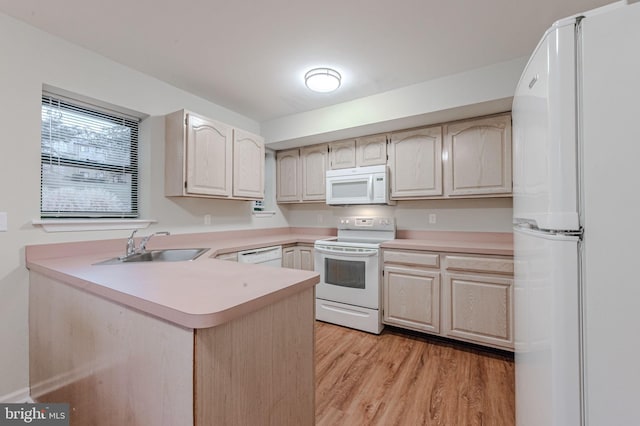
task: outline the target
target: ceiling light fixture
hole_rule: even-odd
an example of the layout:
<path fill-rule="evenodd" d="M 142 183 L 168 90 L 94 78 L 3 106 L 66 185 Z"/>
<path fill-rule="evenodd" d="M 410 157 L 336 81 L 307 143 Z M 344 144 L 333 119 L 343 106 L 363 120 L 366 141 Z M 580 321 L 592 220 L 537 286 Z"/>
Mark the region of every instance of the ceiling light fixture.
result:
<path fill-rule="evenodd" d="M 313 91 L 322 93 L 326 93 L 334 91 L 340 87 L 341 81 L 341 74 L 334 70 L 329 68 L 315 68 L 305 73 L 305 83 L 308 88 Z"/>

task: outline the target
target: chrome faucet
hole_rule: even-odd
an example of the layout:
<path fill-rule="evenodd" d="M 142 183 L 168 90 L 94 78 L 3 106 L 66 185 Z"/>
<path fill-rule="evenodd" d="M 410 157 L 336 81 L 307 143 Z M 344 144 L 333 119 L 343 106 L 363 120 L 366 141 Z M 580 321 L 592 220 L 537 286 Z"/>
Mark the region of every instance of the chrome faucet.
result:
<path fill-rule="evenodd" d="M 170 232 L 166 231 L 159 231 L 161 232 L 156 232 L 147 236 L 143 238 L 138 249 L 138 253 L 143 252 L 146 250 L 146 246 L 148 242 L 153 236 L 158 235 L 170 235 Z"/>
<path fill-rule="evenodd" d="M 153 233 L 143 238 L 138 248 L 136 248 L 135 243 L 134 236 L 138 230 L 136 228 L 127 239 L 126 250 L 126 256 L 130 256 L 136 254 L 144 252 L 146 250 L 146 246 L 149 241 L 153 236 L 158 235 L 170 235 L 170 233 L 166 231 L 162 231 Z"/>
<path fill-rule="evenodd" d="M 127 240 L 126 249 L 126 255 L 124 256 L 130 256 L 136 253 L 136 250 L 134 236 L 136 234 L 137 230 L 138 229 L 134 229 L 131 234 Z"/>

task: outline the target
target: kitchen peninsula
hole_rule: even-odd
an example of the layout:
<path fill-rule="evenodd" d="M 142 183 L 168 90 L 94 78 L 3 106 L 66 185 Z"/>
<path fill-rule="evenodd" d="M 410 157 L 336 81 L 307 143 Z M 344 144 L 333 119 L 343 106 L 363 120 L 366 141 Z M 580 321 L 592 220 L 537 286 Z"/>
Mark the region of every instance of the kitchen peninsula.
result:
<path fill-rule="evenodd" d="M 314 423 L 314 286 L 320 281 L 316 272 L 238 263 L 221 259 L 238 260 L 237 252 L 272 246 L 310 249 L 315 240 L 335 238 L 336 228 L 287 228 L 266 229 L 158 236 L 150 240 L 148 249 L 173 248 L 209 248 L 200 258 L 184 262 L 155 262 L 102 265 L 94 264 L 124 254 L 125 239 L 27 246 L 26 263 L 30 271 L 30 393 L 35 402 L 70 402 L 71 424 L 192 425 L 215 424 L 283 424 L 310 425 Z M 396 239 L 383 243 L 385 289 L 403 291 L 385 294 L 383 300 L 388 306 L 385 324 L 512 351 L 512 235 L 507 233 L 420 231 L 399 230 Z M 419 287 L 418 293 L 404 291 L 411 283 L 437 283 Z M 393 294 L 426 303 L 419 309 Z M 476 300 L 482 300 L 490 309 L 476 311 Z M 428 292 L 439 288 L 442 279 L 443 294 Z"/>
<path fill-rule="evenodd" d="M 297 424 L 311 426 L 314 422 L 314 286 L 319 280 L 316 272 L 275 268 L 259 265 L 243 265 L 213 258 L 226 250 L 239 250 L 266 245 L 303 243 L 330 236 L 292 233 L 276 229 L 252 231 L 249 237 L 241 232 L 178 235 L 155 238 L 150 246 L 166 248 L 209 247 L 209 252 L 190 262 L 148 262 L 133 264 L 93 265 L 98 262 L 123 254 L 123 240 L 114 240 L 29 246 L 26 250 L 27 267 L 30 271 L 30 385 L 32 398 L 37 402 L 70 402 L 71 424 L 116 425 Z"/>

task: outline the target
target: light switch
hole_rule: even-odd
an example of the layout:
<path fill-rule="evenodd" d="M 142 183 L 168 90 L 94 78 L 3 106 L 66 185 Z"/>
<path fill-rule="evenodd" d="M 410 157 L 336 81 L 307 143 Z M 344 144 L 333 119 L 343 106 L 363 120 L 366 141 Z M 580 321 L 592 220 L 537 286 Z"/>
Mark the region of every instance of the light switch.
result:
<path fill-rule="evenodd" d="M 7 213 L 5 212 L 0 212 L 0 232 L 6 232 L 7 230 Z"/>

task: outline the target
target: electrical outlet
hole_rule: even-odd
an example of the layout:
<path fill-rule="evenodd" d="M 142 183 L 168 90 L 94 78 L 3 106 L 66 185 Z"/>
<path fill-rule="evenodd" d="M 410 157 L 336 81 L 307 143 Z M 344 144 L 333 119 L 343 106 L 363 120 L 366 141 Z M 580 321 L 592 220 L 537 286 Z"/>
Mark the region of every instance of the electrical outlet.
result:
<path fill-rule="evenodd" d="M 436 214 L 433 213 L 428 215 L 428 220 L 429 224 L 436 224 Z"/>
<path fill-rule="evenodd" d="M 206 214 L 205 216 L 204 214 L 204 224 L 207 225 L 211 225 L 211 216 L 210 214 Z"/>
<path fill-rule="evenodd" d="M 317 214 L 317 222 L 318 224 L 322 224 L 323 222 L 323 218 L 322 214 Z"/>

